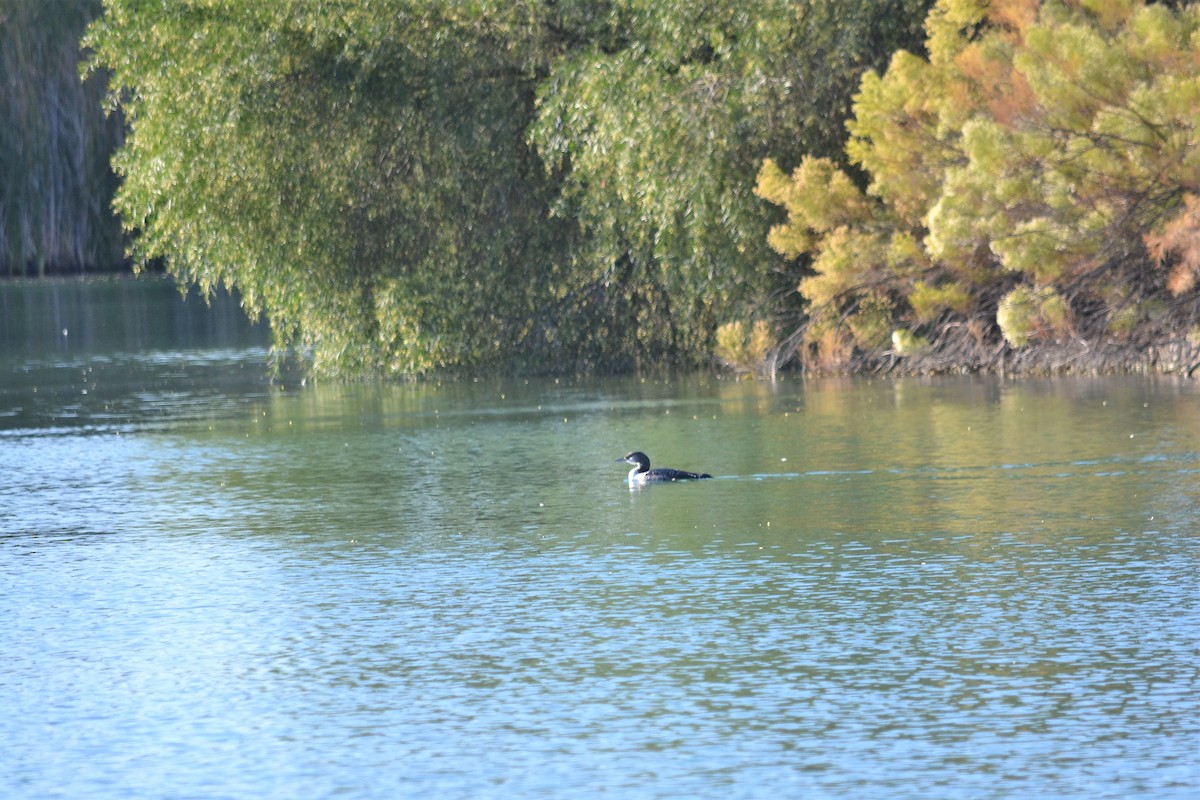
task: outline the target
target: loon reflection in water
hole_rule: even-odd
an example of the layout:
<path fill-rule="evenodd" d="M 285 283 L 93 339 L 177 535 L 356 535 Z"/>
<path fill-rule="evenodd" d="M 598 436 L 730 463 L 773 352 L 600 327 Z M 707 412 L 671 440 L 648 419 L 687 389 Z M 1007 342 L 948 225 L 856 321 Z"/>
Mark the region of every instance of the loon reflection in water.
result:
<path fill-rule="evenodd" d="M 682 480 L 707 479 L 713 477 L 706 473 L 697 473 L 668 468 L 660 468 L 650 469 L 650 459 L 646 454 L 634 450 L 616 461 L 635 465 L 628 475 L 628 483 L 631 487 L 653 482 L 665 482 Z"/>

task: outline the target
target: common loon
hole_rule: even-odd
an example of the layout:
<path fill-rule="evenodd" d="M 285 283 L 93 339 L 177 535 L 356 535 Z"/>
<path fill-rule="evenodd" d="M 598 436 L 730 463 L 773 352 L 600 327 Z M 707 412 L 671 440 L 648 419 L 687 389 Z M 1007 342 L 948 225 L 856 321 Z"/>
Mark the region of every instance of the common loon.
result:
<path fill-rule="evenodd" d="M 631 487 L 652 482 L 662 482 L 697 479 L 707 479 L 713 477 L 706 473 L 696 473 L 668 468 L 660 468 L 650 469 L 650 458 L 642 452 L 634 451 L 617 460 L 617 462 L 624 462 L 635 465 L 628 475 L 628 482 Z"/>

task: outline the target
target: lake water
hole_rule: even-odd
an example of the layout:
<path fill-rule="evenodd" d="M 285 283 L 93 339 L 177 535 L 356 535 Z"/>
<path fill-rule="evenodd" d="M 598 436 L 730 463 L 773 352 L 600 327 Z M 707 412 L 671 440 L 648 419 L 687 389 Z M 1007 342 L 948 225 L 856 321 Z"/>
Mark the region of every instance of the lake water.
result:
<path fill-rule="evenodd" d="M 224 299 L 211 309 L 157 281 L 0 285 L 0 796 L 28 798 L 363 798 L 1196 797 L 1200 780 L 1200 389 L 1176 378 L 789 380 L 771 384 L 693 376 L 675 379 L 486 380 L 404 385 L 302 385 L 267 380 L 267 338 Z M 629 489 L 617 458 L 638 448 L 662 465 L 711 472 L 715 480 Z"/>

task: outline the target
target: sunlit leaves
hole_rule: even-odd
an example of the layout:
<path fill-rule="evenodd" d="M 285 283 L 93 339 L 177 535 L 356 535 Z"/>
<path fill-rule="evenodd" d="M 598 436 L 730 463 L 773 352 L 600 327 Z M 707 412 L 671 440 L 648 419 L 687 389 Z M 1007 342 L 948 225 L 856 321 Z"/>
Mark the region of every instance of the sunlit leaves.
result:
<path fill-rule="evenodd" d="M 1159 265 L 1173 262 L 1167 282 L 1168 289 L 1177 296 L 1193 290 L 1200 276 L 1200 197 L 1190 193 L 1184 196 L 1184 211 L 1160 229 L 1146 236 L 1147 247 Z"/>
<path fill-rule="evenodd" d="M 856 294 L 876 297 L 882 290 L 907 301 L 896 305 L 896 322 L 932 324 L 946 314 L 993 313 L 1007 342 L 1020 347 L 1041 333 L 1063 334 L 1076 306 L 1099 318 L 1148 307 L 1142 299 L 1168 288 L 1177 294 L 1192 290 L 1188 237 L 1194 234 L 1181 198 L 1200 184 L 1196 109 L 1200 107 L 1200 8 L 1099 0 L 1080 3 L 1061 2 L 942 0 L 927 21 L 929 60 L 898 52 L 884 76 L 865 75 L 855 107 L 847 153 L 868 172 L 868 192 L 880 200 L 867 217 L 845 229 L 814 226 L 812 217 L 793 212 L 789 192 L 821 190 L 798 173 L 787 186 L 770 162 L 760 172 L 760 187 L 789 210 L 788 224 L 772 231 L 771 244 L 788 255 L 807 254 L 817 275 L 800 286 L 813 303 L 839 302 L 853 308 Z M 884 231 L 920 243 L 925 258 L 907 258 L 910 269 L 885 276 L 872 243 Z M 861 202 L 827 190 L 826 197 L 849 216 L 860 217 Z M 1141 246 L 1144 235 L 1167 273 L 1165 277 Z M 1136 319 L 1160 321 L 1166 317 L 1139 313 Z"/>
<path fill-rule="evenodd" d="M 744 323 L 739 320 L 720 325 L 717 330 L 714 354 L 723 364 L 740 372 L 751 373 L 765 368 L 768 372 L 770 368 L 770 356 L 777 343 L 766 320 L 758 320 L 748 329 Z"/>
<path fill-rule="evenodd" d="M 636 267 L 629 278 L 664 291 L 676 310 L 672 328 L 690 350 L 708 345 L 714 321 L 743 315 L 775 302 L 782 263 L 765 248 L 763 207 L 751 192 L 761 158 L 774 152 L 794 164 L 804 152 L 833 154 L 841 143 L 849 93 L 864 68 L 878 63 L 897 42 L 907 42 L 924 12 L 924 2 L 785 2 L 779 0 L 750 4 L 730 1 L 663 3 L 653 0 L 622 0 L 611 5 L 616 37 L 601 46 L 568 51 L 554 66 L 539 92 L 539 115 L 531 137 L 550 164 L 564 171 L 563 213 L 578 219 L 586 235 L 580 263 L 590 265 L 594 275 L 605 276 L 614 257 L 627 253 Z"/>
<path fill-rule="evenodd" d="M 544 369 L 696 361 L 711 349 L 719 322 L 768 314 L 791 277 L 765 243 L 768 217 L 753 190 L 758 163 L 771 152 L 794 164 L 805 151 L 831 155 L 840 148 L 850 92 L 862 71 L 912 39 L 928 0 L 770 0 L 764 3 L 637 0 L 374 0 L 178 0 L 171 3 L 107 0 L 107 17 L 94 27 L 88 43 L 116 76 L 114 97 L 129 113 L 132 135 L 117 162 L 126 180 L 118 202 L 143 259 L 165 259 L 176 276 L 201 286 L 236 285 L 250 310 L 268 315 L 280 344 L 311 352 L 317 371 L 335 374 L 399 374 L 522 363 Z"/>
<path fill-rule="evenodd" d="M 756 191 L 760 197 L 783 206 L 788 212 L 788 223 L 772 228 L 769 240 L 774 249 L 793 258 L 812 248 L 816 236 L 829 233 L 837 228 L 864 223 L 873 211 L 869 201 L 847 175 L 826 158 L 805 157 L 790 176 L 785 176 L 773 159 L 767 159 L 759 173 Z"/>
<path fill-rule="evenodd" d="M 268 4 L 221 0 L 146 6 L 112 0 L 109 17 L 92 31 L 99 60 L 114 65 L 119 86 L 127 87 L 132 129 L 128 147 L 117 161 L 127 178 L 118 201 L 144 258 L 165 258 L 179 278 L 205 288 L 236 285 L 250 310 L 267 314 L 280 343 L 309 351 L 319 372 L 341 374 L 409 374 L 443 366 L 485 364 L 507 358 L 502 348 L 534 312 L 553 270 L 527 271 L 529 263 L 561 261 L 562 225 L 546 221 L 551 185 L 525 141 L 525 126 L 532 111 L 533 78 L 493 46 L 498 35 L 528 40 L 519 11 L 507 5 L 389 2 L 368 12 L 361 3 L 292 1 Z"/>
<path fill-rule="evenodd" d="M 1069 314 L 1065 301 L 1058 293 L 1047 287 L 1036 289 L 1021 284 L 1003 297 L 998 304 L 997 321 L 1003 336 L 1014 347 L 1024 346 L 1032 337 L 1040 335 L 1053 335 L 1064 331 L 1068 323 Z"/>
<path fill-rule="evenodd" d="M 885 79 L 871 72 L 864 75 L 859 93 L 854 100 L 855 118 L 848 123 L 850 137 L 845 150 L 853 161 L 870 175 L 869 193 L 883 200 L 892 213 L 899 214 L 909 226 L 919 224 L 921 216 L 939 192 L 941 176 L 946 169 L 961 163 L 962 155 L 956 146 L 958 134 L 965 120 L 964 111 L 970 101 L 958 91 L 958 85 L 948 79 L 948 68 L 930 64 L 902 50 L 892 58 Z"/>
<path fill-rule="evenodd" d="M 932 322 L 942 313 L 949 310 L 960 313 L 968 312 L 972 302 L 967 289 L 963 285 L 955 283 L 936 285 L 923 281 L 916 281 L 908 298 L 917 321 L 924 323 Z"/>

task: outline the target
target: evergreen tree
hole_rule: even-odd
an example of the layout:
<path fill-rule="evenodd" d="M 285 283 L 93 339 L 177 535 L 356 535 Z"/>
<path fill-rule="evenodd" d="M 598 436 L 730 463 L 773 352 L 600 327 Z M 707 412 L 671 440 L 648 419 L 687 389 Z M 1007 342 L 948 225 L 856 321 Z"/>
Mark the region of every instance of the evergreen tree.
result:
<path fill-rule="evenodd" d="M 1011 347 L 1072 337 L 1092 339 L 1159 335 L 1196 322 L 1195 277 L 1200 271 L 1195 210 L 1200 177 L 1196 108 L 1200 108 L 1200 8 L 1114 0 L 1076 2 L 1013 0 L 941 0 L 926 22 L 928 59 L 899 51 L 883 75 L 866 74 L 856 99 L 847 154 L 870 177 L 865 193 L 827 159 L 808 158 L 789 176 L 768 160 L 760 171 L 758 192 L 788 209 L 789 221 L 772 231 L 770 242 L 781 253 L 809 258 L 813 274 L 800 284 L 800 292 L 814 304 L 810 343 L 879 348 L 856 333 L 855 318 L 886 306 L 898 334 L 963 337 L 983 346 L 1000 334 Z M 844 324 L 855 335 L 830 341 L 827 330 Z"/>

